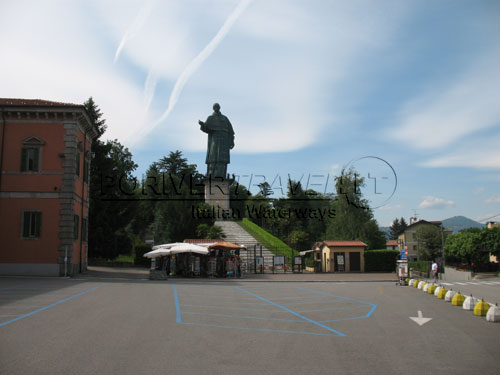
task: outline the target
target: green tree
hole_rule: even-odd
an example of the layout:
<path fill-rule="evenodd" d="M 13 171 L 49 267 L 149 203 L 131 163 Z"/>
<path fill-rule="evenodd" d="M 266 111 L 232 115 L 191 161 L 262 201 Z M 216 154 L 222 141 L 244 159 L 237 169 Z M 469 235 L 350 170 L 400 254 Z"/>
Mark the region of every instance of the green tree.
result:
<path fill-rule="evenodd" d="M 490 228 L 485 227 L 481 233 L 481 241 L 484 248 L 488 249 L 491 254 L 498 256 L 500 255 L 500 227 L 496 227 Z"/>
<path fill-rule="evenodd" d="M 215 225 L 201 224 L 197 226 L 196 231 L 198 238 L 205 239 L 222 239 L 226 237 L 226 236 L 224 232 L 221 227 Z"/>
<path fill-rule="evenodd" d="M 402 219 L 395 218 L 392 223 L 390 228 L 390 232 L 389 236 L 391 240 L 396 240 L 398 239 L 398 235 L 400 232 L 405 230 L 408 226 L 408 225 L 403 217 L 400 218 Z"/>
<path fill-rule="evenodd" d="M 335 212 L 335 216 L 328 224 L 326 232 L 326 237 L 331 240 L 360 240 L 364 242 L 368 245 L 368 249 L 381 248 L 385 248 L 385 235 L 378 229 L 378 225 L 369 206 L 368 201 L 362 197 L 361 189 L 364 185 L 364 179 L 357 174 L 355 170 L 351 169 L 342 171 L 340 176 L 336 178 L 336 182 L 335 186 L 337 195 L 333 205 Z"/>
<path fill-rule="evenodd" d="M 424 225 L 417 228 L 416 233 L 418 245 L 418 249 L 420 256 L 422 260 L 433 260 L 441 255 L 442 249 L 442 237 L 441 228 L 434 225 Z"/>
<path fill-rule="evenodd" d="M 138 167 L 133 161 L 131 152 L 116 140 L 103 142 L 98 138 L 92 144 L 92 151 L 89 185 L 89 220 L 88 235 L 89 257 L 113 258 L 120 254 L 130 254 L 133 246 L 133 239 L 128 229 L 137 208 L 136 202 L 120 202 L 115 199 L 125 198 L 127 194 L 134 195 L 135 183 L 132 178 L 132 172 Z M 102 113 L 93 100 L 89 98 L 84 104 L 92 122 L 99 132 L 99 137 L 103 134 L 106 128 L 106 123 Z"/>
<path fill-rule="evenodd" d="M 448 262 L 465 263 L 472 264 L 472 262 L 478 263 L 487 261 L 488 253 L 481 251 L 482 245 L 482 235 L 481 231 L 464 230 L 455 234 L 449 235 L 446 239 L 444 250 Z"/>

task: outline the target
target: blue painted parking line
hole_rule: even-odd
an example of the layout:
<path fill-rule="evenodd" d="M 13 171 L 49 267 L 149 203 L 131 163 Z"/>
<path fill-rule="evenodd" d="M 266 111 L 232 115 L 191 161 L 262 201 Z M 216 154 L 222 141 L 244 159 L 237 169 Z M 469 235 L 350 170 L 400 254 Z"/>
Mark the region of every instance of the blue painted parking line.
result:
<path fill-rule="evenodd" d="M 86 294 L 99 288 L 103 285 L 102 284 L 97 286 L 78 293 L 76 294 L 61 300 L 55 302 L 51 304 L 38 309 L 33 311 L 26 314 L 21 315 L 16 318 L 15 318 L 3 323 L 0 323 L 0 327 L 4 326 L 25 318 L 31 316 L 48 309 L 78 297 L 82 295 Z"/>
<path fill-rule="evenodd" d="M 209 327 L 222 328 L 226 328 L 239 330 L 254 331 L 270 332 L 277 333 L 288 333 L 308 335 L 326 336 L 330 336 L 337 337 L 340 335 L 336 334 L 329 334 L 325 333 L 307 332 L 298 331 L 284 330 L 270 329 L 260 328 L 251 328 L 235 326 L 219 325 L 212 324 L 194 323 L 184 322 L 180 324 L 191 325 Z M 344 334 L 340 336 L 345 336 Z"/>
<path fill-rule="evenodd" d="M 258 295 L 238 287 L 235 287 L 236 289 L 246 293 L 253 296 L 274 306 L 281 309 L 286 311 L 298 317 L 311 323 L 327 330 L 328 331 L 335 333 L 339 336 L 346 336 L 346 335 L 334 329 L 323 324 L 306 317 L 294 311 L 289 309 L 286 307 L 264 298 Z"/>
<path fill-rule="evenodd" d="M 176 319 L 177 323 L 182 323 L 181 312 L 178 297 L 177 289 L 175 284 L 172 284 L 174 291 L 174 296 L 176 308 Z"/>
<path fill-rule="evenodd" d="M 363 304 L 371 306 L 370 310 L 366 315 L 361 317 L 362 318 L 366 318 L 370 317 L 377 307 L 377 305 L 372 303 L 355 299 L 352 298 L 335 295 L 328 293 L 320 291 L 316 291 L 306 288 L 301 288 L 297 287 L 297 289 L 309 291 L 309 292 L 324 295 L 326 296 L 338 298 Z"/>

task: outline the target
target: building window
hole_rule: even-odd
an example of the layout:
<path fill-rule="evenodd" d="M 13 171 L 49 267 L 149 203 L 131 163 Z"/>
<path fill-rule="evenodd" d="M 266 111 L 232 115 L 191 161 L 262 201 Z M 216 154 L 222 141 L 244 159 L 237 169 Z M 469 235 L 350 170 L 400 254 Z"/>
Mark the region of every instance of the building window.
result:
<path fill-rule="evenodd" d="M 75 163 L 76 165 L 76 174 L 79 178 L 80 174 L 80 161 L 81 157 L 80 156 L 80 152 L 77 152 L 76 155 Z"/>
<path fill-rule="evenodd" d="M 22 221 L 22 238 L 39 238 L 41 231 L 41 212 L 37 211 L 24 211 Z"/>
<path fill-rule="evenodd" d="M 20 168 L 22 172 L 40 172 L 40 161 L 41 147 L 46 143 L 38 137 L 32 136 L 27 138 L 23 142 L 23 146 L 21 150 L 21 168 Z"/>
<path fill-rule="evenodd" d="M 78 239 L 79 225 L 79 216 L 75 214 L 74 217 L 74 239 L 76 240 Z"/>
<path fill-rule="evenodd" d="M 88 151 L 87 150 L 85 154 L 84 165 L 83 178 L 84 182 L 88 183 L 89 181 L 90 167 L 90 163 L 91 153 Z"/>
<path fill-rule="evenodd" d="M 82 218 L 82 227 L 81 231 L 82 241 L 87 241 L 87 218 Z"/>
<path fill-rule="evenodd" d="M 23 147 L 21 154 L 21 172 L 39 172 L 39 154 L 40 152 L 39 148 L 29 147 Z"/>

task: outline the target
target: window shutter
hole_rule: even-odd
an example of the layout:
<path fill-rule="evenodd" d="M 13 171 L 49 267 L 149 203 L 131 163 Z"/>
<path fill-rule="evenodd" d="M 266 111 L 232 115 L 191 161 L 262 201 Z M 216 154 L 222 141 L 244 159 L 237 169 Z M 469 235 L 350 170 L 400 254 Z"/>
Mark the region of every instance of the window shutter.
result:
<path fill-rule="evenodd" d="M 39 170 L 39 161 L 40 149 L 38 148 L 34 148 L 33 151 L 33 167 L 32 171 L 34 171 L 38 172 Z"/>
<path fill-rule="evenodd" d="M 41 221 L 42 213 L 40 212 L 36 212 L 32 214 L 36 215 L 35 216 L 35 226 L 34 231 L 35 237 L 39 238 L 41 235 Z"/>
<path fill-rule="evenodd" d="M 27 150 L 26 148 L 22 148 L 21 153 L 21 171 L 23 172 L 27 170 Z"/>
<path fill-rule="evenodd" d="M 23 230 L 22 237 L 29 237 L 30 219 L 30 212 L 23 212 Z"/>

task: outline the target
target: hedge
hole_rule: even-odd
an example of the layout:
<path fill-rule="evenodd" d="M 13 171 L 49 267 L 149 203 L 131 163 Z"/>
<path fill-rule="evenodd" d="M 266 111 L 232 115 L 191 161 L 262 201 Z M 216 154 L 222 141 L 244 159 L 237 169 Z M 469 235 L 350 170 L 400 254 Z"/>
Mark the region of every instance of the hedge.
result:
<path fill-rule="evenodd" d="M 430 262 L 428 261 L 412 261 L 408 263 L 409 268 L 413 270 L 413 271 L 417 271 L 427 273 L 430 271 Z"/>
<path fill-rule="evenodd" d="M 400 252 L 396 250 L 391 250 L 384 249 L 380 250 L 371 250 L 365 251 L 364 255 L 365 261 L 365 272 L 394 272 L 396 267 L 396 260 L 400 257 Z"/>
<path fill-rule="evenodd" d="M 140 265 L 147 266 L 151 263 L 149 259 L 144 257 L 143 255 L 148 252 L 152 250 L 151 245 L 143 244 L 139 244 L 135 246 L 135 255 L 134 264 L 136 265 Z"/>

